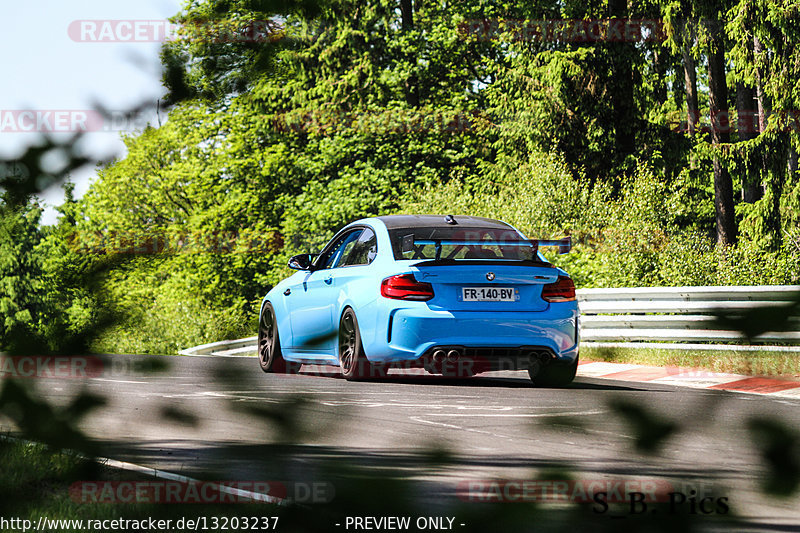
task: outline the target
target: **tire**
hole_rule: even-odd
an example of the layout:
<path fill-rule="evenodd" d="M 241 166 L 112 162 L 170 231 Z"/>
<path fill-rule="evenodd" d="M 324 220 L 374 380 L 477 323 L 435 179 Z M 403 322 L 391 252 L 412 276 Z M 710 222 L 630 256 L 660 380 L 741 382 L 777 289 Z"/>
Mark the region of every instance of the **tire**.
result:
<path fill-rule="evenodd" d="M 338 339 L 338 353 L 340 365 L 343 377 L 348 380 L 355 380 L 373 377 L 377 375 L 373 366 L 366 358 L 361 341 L 357 320 L 354 312 L 351 308 L 347 308 L 343 313 L 340 321 Z"/>
<path fill-rule="evenodd" d="M 568 365 L 551 364 L 542 368 L 538 374 L 533 374 L 529 368 L 528 372 L 534 386 L 540 387 L 555 388 L 564 387 L 572 383 L 576 375 L 578 366 L 578 357 L 573 363 Z"/>
<path fill-rule="evenodd" d="M 299 364 L 287 362 L 282 356 L 275 312 L 273 307 L 270 302 L 265 302 L 262 307 L 259 323 L 258 338 L 258 354 L 260 366 L 263 372 L 282 373 L 296 373 L 299 369 Z"/>

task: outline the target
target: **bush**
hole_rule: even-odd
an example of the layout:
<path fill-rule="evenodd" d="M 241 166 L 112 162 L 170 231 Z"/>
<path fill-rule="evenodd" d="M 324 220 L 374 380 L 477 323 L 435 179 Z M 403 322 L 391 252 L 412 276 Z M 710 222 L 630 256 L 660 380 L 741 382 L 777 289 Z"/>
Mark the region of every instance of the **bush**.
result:
<path fill-rule="evenodd" d="M 526 234 L 540 238 L 553 238 L 567 234 L 581 234 L 591 229 L 587 223 L 597 212 L 586 212 L 598 203 L 594 197 L 602 197 L 605 192 L 598 188 L 592 193 L 587 192 L 588 184 L 573 178 L 562 159 L 554 155 L 536 152 L 525 163 L 510 158 L 484 170 L 484 175 L 469 181 L 453 180 L 446 184 L 430 185 L 416 191 L 409 200 L 402 204 L 399 213 L 461 214 L 487 217 L 502 220 L 516 227 Z"/>
<path fill-rule="evenodd" d="M 93 351 L 103 353 L 175 354 L 181 349 L 208 342 L 253 335 L 256 328 L 255 302 L 249 302 L 237 295 L 204 295 L 201 279 L 185 275 L 188 269 L 178 267 L 176 263 L 186 261 L 183 257 L 146 256 L 130 260 L 107 273 L 100 284 L 104 308 L 115 319 L 98 333 L 89 345 Z"/>
<path fill-rule="evenodd" d="M 788 238 L 780 251 L 770 251 L 764 243 L 743 239 L 737 246 L 716 246 L 711 231 L 702 234 L 693 226 L 682 228 L 686 198 L 697 193 L 685 189 L 679 179 L 671 188 L 645 164 L 640 163 L 633 177 L 622 180 L 616 193 L 607 185 L 589 185 L 584 178 L 574 179 L 561 159 L 552 155 L 534 153 L 524 165 L 510 161 L 487 170 L 486 186 L 454 181 L 420 189 L 412 199 L 402 206 L 401 212 L 470 214 L 505 220 L 532 238 L 554 238 L 570 234 L 573 239 L 573 251 L 560 257 L 544 250 L 549 260 L 571 273 L 578 287 L 660 286 L 770 284 L 797 283 L 800 270 L 800 240 Z"/>

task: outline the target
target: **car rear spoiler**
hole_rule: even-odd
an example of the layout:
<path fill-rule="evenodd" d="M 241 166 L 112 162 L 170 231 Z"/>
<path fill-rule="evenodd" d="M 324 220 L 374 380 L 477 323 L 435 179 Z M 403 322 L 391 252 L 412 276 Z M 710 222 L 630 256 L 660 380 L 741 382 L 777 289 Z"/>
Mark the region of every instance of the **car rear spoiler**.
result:
<path fill-rule="evenodd" d="M 536 239 L 512 241 L 504 241 L 500 242 L 496 241 L 474 240 L 444 239 L 415 239 L 413 233 L 402 238 L 401 245 L 401 249 L 403 253 L 414 251 L 415 247 L 419 245 L 434 245 L 436 252 L 436 260 L 440 260 L 441 250 L 443 245 L 479 246 L 493 245 L 508 246 L 531 246 L 535 255 L 538 251 L 539 247 L 544 247 L 557 246 L 559 255 L 567 253 L 571 250 L 571 237 L 566 237 L 558 240 Z"/>
<path fill-rule="evenodd" d="M 542 239 L 534 240 L 530 240 L 530 241 L 538 251 L 538 247 L 549 247 L 556 246 L 559 248 L 558 253 L 563 254 L 570 252 L 571 248 L 571 237 L 568 236 L 561 239 L 555 240 L 546 240 Z"/>

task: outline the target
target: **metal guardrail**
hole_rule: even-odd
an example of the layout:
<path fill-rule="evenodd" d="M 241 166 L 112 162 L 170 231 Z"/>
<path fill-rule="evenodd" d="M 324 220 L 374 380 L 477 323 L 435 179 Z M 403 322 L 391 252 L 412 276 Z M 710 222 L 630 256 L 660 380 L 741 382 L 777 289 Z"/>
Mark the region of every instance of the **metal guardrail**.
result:
<path fill-rule="evenodd" d="M 588 347 L 643 347 L 675 349 L 739 350 L 789 351 L 800 352 L 800 315 L 790 318 L 788 331 L 767 332 L 751 340 L 751 344 L 731 344 L 748 340 L 742 332 L 720 328 L 715 315 L 720 312 L 732 313 L 750 311 L 768 306 L 787 306 L 796 301 L 800 292 L 800 285 L 786 286 L 739 286 L 582 289 L 577 292 L 581 316 L 581 345 Z M 257 336 L 248 338 L 215 342 L 181 350 L 180 355 L 238 356 L 257 353 Z"/>
<path fill-rule="evenodd" d="M 195 356 L 211 355 L 216 356 L 225 356 L 232 357 L 246 355 L 257 355 L 257 336 L 231 340 L 226 340 L 200 345 L 178 351 L 180 355 Z"/>
<path fill-rule="evenodd" d="M 620 346 L 635 343 L 639 346 L 695 349 L 719 345 L 719 349 L 759 349 L 797 351 L 799 347 L 783 346 L 761 347 L 766 344 L 800 345 L 800 316 L 789 317 L 789 330 L 766 332 L 750 340 L 748 345 L 721 344 L 749 341 L 742 332 L 721 327 L 716 315 L 721 312 L 734 315 L 739 311 L 743 313 L 772 306 L 792 306 L 800 294 L 800 285 L 787 286 L 738 286 L 586 289 L 577 291 L 581 313 L 581 342 L 587 346 Z"/>

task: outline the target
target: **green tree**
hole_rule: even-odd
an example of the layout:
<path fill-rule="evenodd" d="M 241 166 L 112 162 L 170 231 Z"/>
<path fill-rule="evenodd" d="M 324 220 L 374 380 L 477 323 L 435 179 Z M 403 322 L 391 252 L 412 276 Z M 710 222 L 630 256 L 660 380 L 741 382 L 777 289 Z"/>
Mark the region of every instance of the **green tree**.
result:
<path fill-rule="evenodd" d="M 765 194 L 756 204 L 746 222 L 753 237 L 766 240 L 772 248 L 779 249 L 785 232 L 790 234 L 797 229 L 797 152 L 800 145 L 800 130 L 797 126 L 797 111 L 800 107 L 798 48 L 800 33 L 797 24 L 797 4 L 790 1 L 769 2 L 758 0 L 740 0 L 729 10 L 727 30 L 733 42 L 731 53 L 738 78 L 744 84 L 756 90 L 759 106 L 760 131 L 756 137 L 743 143 L 736 155 L 747 160 L 760 159 L 761 179 L 765 186 Z"/>
<path fill-rule="evenodd" d="M 0 199 L 0 320 L 0 350 L 18 354 L 35 352 L 43 347 L 37 327 L 41 319 L 43 299 L 41 281 L 42 266 L 40 257 L 33 252 L 41 238 L 38 223 L 42 211 L 39 206 L 31 203 L 21 205 L 9 204 L 9 196 L 6 192 Z"/>

